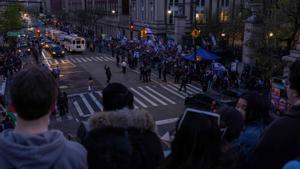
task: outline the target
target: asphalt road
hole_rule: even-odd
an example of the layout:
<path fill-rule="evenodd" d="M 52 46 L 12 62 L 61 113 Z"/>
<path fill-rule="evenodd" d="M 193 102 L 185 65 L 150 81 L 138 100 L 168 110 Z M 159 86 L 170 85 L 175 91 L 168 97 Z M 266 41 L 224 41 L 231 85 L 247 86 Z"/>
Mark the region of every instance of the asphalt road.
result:
<path fill-rule="evenodd" d="M 70 134 L 75 134 L 80 121 L 85 121 L 92 115 L 96 113 L 101 113 L 102 107 L 102 102 L 101 91 L 106 85 L 106 77 L 104 67 L 106 64 L 111 68 L 112 76 L 111 82 L 117 82 L 122 83 L 128 87 L 135 96 L 135 100 L 134 104 L 136 109 L 144 109 L 152 114 L 156 122 L 160 136 L 164 136 L 167 131 L 173 130 L 178 117 L 184 112 L 184 99 L 186 96 L 201 92 L 201 88 L 195 84 L 191 85 L 188 85 L 188 92 L 186 93 L 178 91 L 180 85 L 170 82 L 164 82 L 158 79 L 157 75 L 153 74 L 152 77 L 152 81 L 148 83 L 144 83 L 139 80 L 139 74 L 138 70 L 128 70 L 126 74 L 122 73 L 121 69 L 116 67 L 115 59 L 108 54 L 100 53 L 93 53 L 87 52 L 80 54 L 68 54 L 63 58 L 52 58 L 48 52 L 44 51 L 44 56 L 49 64 L 52 68 L 58 65 L 61 69 L 61 76 L 59 82 L 60 88 L 68 93 L 69 97 L 69 113 L 62 117 L 58 115 L 52 115 L 50 128 L 56 128 Z M 89 93 L 87 84 L 89 75 L 93 78 L 96 83 L 95 91 Z"/>

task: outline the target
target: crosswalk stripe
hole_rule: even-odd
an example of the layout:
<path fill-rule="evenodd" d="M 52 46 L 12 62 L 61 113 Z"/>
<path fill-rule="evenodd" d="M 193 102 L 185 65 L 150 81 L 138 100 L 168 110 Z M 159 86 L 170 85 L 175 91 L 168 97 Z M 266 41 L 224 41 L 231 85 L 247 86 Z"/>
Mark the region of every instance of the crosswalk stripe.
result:
<path fill-rule="evenodd" d="M 79 58 L 84 62 L 89 62 L 83 58 Z"/>
<path fill-rule="evenodd" d="M 140 105 L 145 108 L 149 107 L 146 105 L 140 100 L 136 97 L 134 95 L 134 101 L 135 101 Z"/>
<path fill-rule="evenodd" d="M 56 120 L 59 122 L 62 122 L 62 119 L 59 112 L 57 112 L 55 116 L 56 116 Z"/>
<path fill-rule="evenodd" d="M 192 89 L 187 86 L 187 93 L 191 95 L 193 94 L 197 94 L 198 92 Z M 176 87 L 176 89 L 177 87 L 179 91 L 180 85 L 178 84 L 170 84 Z"/>
<path fill-rule="evenodd" d="M 130 89 L 141 97 L 145 100 L 147 101 L 154 106 L 158 106 L 158 105 L 150 100 L 142 94 L 133 88 L 130 88 Z"/>
<path fill-rule="evenodd" d="M 59 64 L 59 62 L 55 59 L 53 60 L 54 64 Z"/>
<path fill-rule="evenodd" d="M 103 61 L 100 57 L 96 57 L 96 59 L 100 60 L 98 61 Z"/>
<path fill-rule="evenodd" d="M 166 103 L 158 98 L 147 91 L 141 87 L 138 87 L 138 88 L 151 97 L 162 104 L 163 105 L 168 105 Z"/>
<path fill-rule="evenodd" d="M 108 56 L 109 57 L 105 57 L 110 61 L 114 60 L 112 58 Z"/>
<path fill-rule="evenodd" d="M 78 58 L 73 58 L 79 63 L 83 62 Z"/>
<path fill-rule="evenodd" d="M 53 64 L 52 60 L 48 60 L 49 64 L 52 65 L 53 65 Z"/>
<path fill-rule="evenodd" d="M 134 103 L 134 108 L 136 109 L 140 108 L 135 104 Z"/>
<path fill-rule="evenodd" d="M 201 91 L 203 90 L 191 84 L 188 84 L 188 86 L 194 89 L 199 92 L 203 92 Z"/>
<path fill-rule="evenodd" d="M 100 103 L 92 93 L 89 93 L 89 95 L 95 103 L 100 110 L 103 111 L 103 107 L 102 106 Z"/>
<path fill-rule="evenodd" d="M 73 63 L 76 63 L 77 61 L 75 59 L 71 58 L 68 59 Z"/>
<path fill-rule="evenodd" d="M 71 113 L 67 113 L 67 115 L 66 116 L 68 120 L 72 120 L 74 118 L 69 114 Z"/>
<path fill-rule="evenodd" d="M 105 61 L 109 61 L 107 58 L 103 57 L 100 57 Z"/>
<path fill-rule="evenodd" d="M 77 101 L 74 101 L 73 104 L 75 107 L 75 108 L 77 111 L 79 115 L 79 116 L 83 117 L 87 117 L 91 115 L 89 114 L 84 114 Z"/>
<path fill-rule="evenodd" d="M 85 59 L 91 62 L 92 60 L 90 58 L 86 57 L 85 58 Z"/>
<path fill-rule="evenodd" d="M 94 61 L 99 61 L 94 57 L 92 57 L 90 58 Z"/>
<path fill-rule="evenodd" d="M 158 92 L 154 90 L 148 86 L 146 86 L 147 89 L 159 96 L 172 104 L 177 104 L 175 102 L 168 98 L 164 96 Z"/>
<path fill-rule="evenodd" d="M 80 93 L 80 96 L 82 100 L 91 114 L 94 114 L 95 113 L 93 109 L 90 104 L 89 104 L 87 100 L 82 93 L 81 95 Z"/>
<path fill-rule="evenodd" d="M 161 87 L 170 92 L 183 99 L 184 99 L 186 98 L 177 92 L 179 91 L 174 91 L 162 85 L 161 86 Z"/>
<path fill-rule="evenodd" d="M 183 91 L 179 91 L 180 85 L 174 84 L 169 84 L 166 86 L 168 86 L 174 89 L 175 90 L 179 90 L 177 91 L 181 93 L 181 94 L 185 93 Z M 194 93 L 190 91 L 189 91 L 187 87 L 187 89 L 186 92 L 191 95 Z"/>
<path fill-rule="evenodd" d="M 96 93 L 98 93 L 101 98 L 102 96 L 102 92 L 100 91 L 96 91 Z"/>

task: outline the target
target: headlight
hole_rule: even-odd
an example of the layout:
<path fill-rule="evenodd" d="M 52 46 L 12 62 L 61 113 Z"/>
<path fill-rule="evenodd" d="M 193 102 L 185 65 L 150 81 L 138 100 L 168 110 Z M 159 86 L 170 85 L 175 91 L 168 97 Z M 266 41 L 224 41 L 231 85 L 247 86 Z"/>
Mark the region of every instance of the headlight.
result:
<path fill-rule="evenodd" d="M 53 52 L 51 53 L 55 55 L 56 53 L 57 52 Z"/>

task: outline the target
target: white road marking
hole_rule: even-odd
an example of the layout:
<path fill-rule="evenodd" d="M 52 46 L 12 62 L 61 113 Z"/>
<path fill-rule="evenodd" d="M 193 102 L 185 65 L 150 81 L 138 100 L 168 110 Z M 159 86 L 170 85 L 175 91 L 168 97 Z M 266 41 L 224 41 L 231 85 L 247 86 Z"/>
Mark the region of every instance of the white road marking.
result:
<path fill-rule="evenodd" d="M 68 120 L 72 120 L 73 118 L 70 113 L 66 113 L 68 114 L 66 116 Z"/>
<path fill-rule="evenodd" d="M 154 90 L 148 86 L 146 86 L 147 89 L 159 96 L 172 104 L 177 104 L 175 102 L 168 98 L 164 96 L 158 92 Z"/>
<path fill-rule="evenodd" d="M 105 61 L 109 61 L 107 58 L 103 57 L 100 57 Z"/>
<path fill-rule="evenodd" d="M 162 105 L 166 105 L 168 104 L 158 98 L 147 91 L 141 87 L 138 87 L 138 88 L 151 97 L 162 104 Z"/>
<path fill-rule="evenodd" d="M 74 101 L 73 104 L 79 115 L 79 116 L 84 117 L 88 117 L 92 114 L 84 114 L 77 101 Z"/>
<path fill-rule="evenodd" d="M 171 119 L 160 120 L 155 122 L 157 126 L 158 125 L 159 127 L 159 125 L 163 125 L 167 124 L 176 123 L 177 122 L 179 118 L 169 118 Z"/>
<path fill-rule="evenodd" d="M 77 63 L 77 61 L 72 58 L 69 58 L 70 61 L 74 63 Z"/>
<path fill-rule="evenodd" d="M 186 94 L 182 91 L 179 91 L 180 86 L 176 84 L 169 84 L 167 86 L 171 87 L 169 88 L 173 88 L 173 89 L 178 91 L 179 93 L 184 94 Z M 188 90 L 188 87 L 186 91 L 188 94 L 194 94 L 192 92 Z M 184 90 L 183 88 L 182 90 Z"/>
<path fill-rule="evenodd" d="M 84 62 L 89 62 L 83 58 L 79 58 Z"/>
<path fill-rule="evenodd" d="M 197 91 L 199 92 L 197 93 L 202 92 L 204 91 L 202 89 L 195 86 L 191 84 L 188 84 L 188 86 L 196 90 Z"/>
<path fill-rule="evenodd" d="M 95 58 L 102 62 L 103 60 L 99 57 L 97 57 Z"/>
<path fill-rule="evenodd" d="M 86 57 L 85 58 L 85 59 L 91 62 L 92 60 L 90 58 Z"/>
<path fill-rule="evenodd" d="M 94 57 L 89 57 L 94 61 L 99 61 Z"/>
<path fill-rule="evenodd" d="M 59 64 L 59 63 L 56 59 L 52 60 L 54 61 L 54 64 Z"/>
<path fill-rule="evenodd" d="M 135 101 L 140 105 L 145 108 L 149 107 L 140 100 L 136 97 L 134 95 L 134 101 Z"/>
<path fill-rule="evenodd" d="M 89 93 L 89 95 L 97 106 L 100 110 L 101 111 L 103 111 L 103 106 L 101 104 L 92 93 Z"/>
<path fill-rule="evenodd" d="M 78 58 L 73 58 L 79 63 L 83 62 Z"/>
<path fill-rule="evenodd" d="M 157 104 L 153 102 L 142 94 L 133 88 L 130 88 L 130 89 L 144 99 L 150 103 L 150 104 L 154 106 L 159 106 Z"/>
<path fill-rule="evenodd" d="M 95 113 L 93 109 L 90 104 L 89 104 L 87 100 L 82 93 L 81 95 L 80 93 L 80 96 L 87 108 L 91 114 L 94 114 Z"/>
<path fill-rule="evenodd" d="M 185 96 L 182 96 L 182 95 L 177 92 L 179 91 L 176 91 L 176 92 L 162 85 L 161 86 L 161 87 L 170 92 L 183 99 L 185 99 Z"/>

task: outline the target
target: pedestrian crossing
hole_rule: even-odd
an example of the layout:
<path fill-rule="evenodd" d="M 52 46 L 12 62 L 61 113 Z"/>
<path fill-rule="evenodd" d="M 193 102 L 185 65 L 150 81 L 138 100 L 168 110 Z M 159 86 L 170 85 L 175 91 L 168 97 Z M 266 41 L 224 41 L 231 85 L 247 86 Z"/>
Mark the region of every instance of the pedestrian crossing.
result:
<path fill-rule="evenodd" d="M 133 93 L 134 97 L 134 109 L 141 109 L 139 108 L 145 109 L 153 107 L 165 106 L 179 104 L 183 104 L 183 100 L 188 96 L 196 94 L 202 92 L 202 89 L 194 85 L 190 84 L 187 85 L 187 93 L 178 90 L 181 85 L 168 83 L 169 84 L 154 85 L 150 85 L 134 87 L 129 87 L 129 90 Z M 71 95 L 69 100 L 71 100 L 71 105 L 75 109 L 77 114 L 82 118 L 88 117 L 98 112 L 103 111 L 102 96 L 102 91 L 93 91 L 95 92 L 80 93 Z"/>
<path fill-rule="evenodd" d="M 69 57 L 61 58 L 54 58 L 48 59 L 49 64 L 51 65 L 66 64 L 71 63 L 76 64 L 80 63 L 97 62 L 113 62 L 114 60 L 114 58 L 110 56 L 100 56 L 84 57 L 68 56 Z"/>

